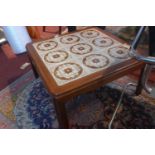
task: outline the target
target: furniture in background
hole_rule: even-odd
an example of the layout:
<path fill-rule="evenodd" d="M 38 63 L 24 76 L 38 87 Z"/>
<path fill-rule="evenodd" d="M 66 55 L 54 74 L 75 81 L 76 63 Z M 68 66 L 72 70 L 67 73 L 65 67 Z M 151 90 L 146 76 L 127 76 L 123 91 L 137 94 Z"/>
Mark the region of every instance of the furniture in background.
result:
<path fill-rule="evenodd" d="M 29 34 L 32 39 L 41 39 L 41 36 L 38 26 L 26 26 L 27 30 Z"/>
<path fill-rule="evenodd" d="M 13 50 L 15 54 L 20 54 L 26 52 L 26 44 L 31 42 L 32 41 L 29 35 L 25 26 L 3 26 L 3 30 L 6 38 Z"/>
<path fill-rule="evenodd" d="M 62 31 L 62 26 L 58 26 L 58 34 L 60 35 Z M 46 26 L 43 26 L 43 32 L 49 32 L 50 34 L 51 32 L 50 32 L 46 30 Z M 52 33 L 54 33 L 52 32 Z M 57 32 L 56 33 L 57 33 Z"/>
<path fill-rule="evenodd" d="M 27 44 L 27 50 L 32 63 L 34 72 L 36 77 L 40 76 L 42 79 L 45 86 L 54 99 L 55 108 L 56 110 L 60 128 L 68 128 L 68 122 L 67 115 L 65 107 L 65 103 L 69 100 L 82 94 L 97 89 L 105 84 L 117 79 L 127 74 L 130 72 L 143 67 L 144 63 L 132 58 L 128 56 L 129 46 L 123 41 L 108 32 L 105 32 L 98 28 L 89 28 L 79 31 L 75 31 L 49 40 L 39 41 L 33 43 Z M 60 40 L 58 45 L 57 40 Z M 68 51 L 64 51 L 65 48 Z M 144 51 L 139 51 L 140 53 Z"/>
<path fill-rule="evenodd" d="M 2 28 L 0 28 L 0 46 L 7 42 L 7 41 Z"/>
<path fill-rule="evenodd" d="M 28 29 L 29 35 L 30 35 L 32 39 L 40 39 L 41 37 L 41 36 L 38 26 L 27 26 L 27 31 Z M 58 27 L 58 31 L 55 32 L 47 30 L 46 31 L 47 27 L 48 26 L 43 26 L 42 29 L 43 32 L 52 33 L 53 33 L 61 35 L 62 34 L 62 30 L 63 30 L 62 26 L 56 26 Z M 68 32 L 72 32 L 76 31 L 77 27 L 76 29 L 76 26 L 67 26 Z M 107 27 L 104 26 L 96 26 L 99 28 L 103 30 Z"/>
<path fill-rule="evenodd" d="M 72 32 L 76 31 L 77 27 L 76 29 L 76 26 L 67 26 L 68 28 L 68 32 Z M 106 26 L 95 26 L 103 30 L 105 30 Z"/>
<path fill-rule="evenodd" d="M 27 31 L 28 29 L 29 35 L 30 35 L 32 39 L 41 39 L 42 38 L 41 34 L 41 30 L 43 32 L 54 34 L 56 35 L 56 34 L 60 35 L 61 34 L 63 30 L 63 26 L 56 26 L 58 27 L 58 31 L 52 31 L 48 30 L 51 29 L 49 27 L 53 28 L 51 27 L 53 26 L 41 26 L 43 27 L 39 26 L 27 26 Z"/>
<path fill-rule="evenodd" d="M 68 32 L 72 32 L 76 31 L 76 26 L 68 26 Z"/>

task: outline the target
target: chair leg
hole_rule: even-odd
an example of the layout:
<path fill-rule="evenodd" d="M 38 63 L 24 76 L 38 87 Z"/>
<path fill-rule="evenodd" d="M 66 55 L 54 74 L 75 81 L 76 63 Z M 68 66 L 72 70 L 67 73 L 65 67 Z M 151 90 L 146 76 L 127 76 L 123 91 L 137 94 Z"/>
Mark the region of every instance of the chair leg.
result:
<path fill-rule="evenodd" d="M 76 31 L 76 26 L 68 26 L 68 32 L 72 32 Z"/>
<path fill-rule="evenodd" d="M 63 26 L 59 26 L 59 35 L 61 35 L 62 27 Z"/>
<path fill-rule="evenodd" d="M 43 32 L 45 32 L 46 28 L 46 26 L 43 26 Z"/>

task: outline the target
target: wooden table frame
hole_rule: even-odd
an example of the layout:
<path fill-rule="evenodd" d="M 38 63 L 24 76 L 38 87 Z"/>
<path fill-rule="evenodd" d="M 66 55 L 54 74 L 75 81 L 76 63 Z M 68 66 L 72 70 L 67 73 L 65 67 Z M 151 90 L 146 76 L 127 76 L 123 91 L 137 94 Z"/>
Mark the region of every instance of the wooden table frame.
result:
<path fill-rule="evenodd" d="M 38 55 L 31 43 L 27 45 L 27 47 L 28 53 L 31 60 L 31 61 L 35 75 L 37 76 L 37 72 L 41 78 L 42 78 L 43 82 L 49 93 L 53 96 L 54 100 L 54 103 L 60 128 L 69 128 L 69 126 L 65 107 L 65 103 L 72 98 L 87 92 L 92 91 L 104 85 L 125 75 L 130 73 L 130 72 L 135 70 L 144 66 L 144 64 L 134 59 L 130 59 L 124 62 L 115 65 L 110 67 L 105 70 L 97 72 L 69 83 L 58 87 L 55 81 L 50 74 L 48 70 L 45 66 L 41 59 Z M 105 31 L 104 32 L 104 33 L 110 36 L 118 41 L 122 43 L 126 43 L 125 42 L 113 35 Z M 103 31 L 97 28 L 95 28 L 101 32 L 103 32 Z"/>

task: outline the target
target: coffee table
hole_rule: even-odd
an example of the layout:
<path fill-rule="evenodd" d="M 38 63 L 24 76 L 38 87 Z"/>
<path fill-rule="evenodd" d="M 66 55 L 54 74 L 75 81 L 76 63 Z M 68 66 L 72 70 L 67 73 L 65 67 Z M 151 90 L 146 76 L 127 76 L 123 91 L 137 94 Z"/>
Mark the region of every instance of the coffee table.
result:
<path fill-rule="evenodd" d="M 69 128 L 69 124 L 65 107 L 65 103 L 72 98 L 87 92 L 92 91 L 108 83 L 137 69 L 138 68 L 143 67 L 143 63 L 131 58 L 128 53 L 129 51 L 129 47 L 126 43 L 115 36 L 107 32 L 94 27 L 62 35 L 49 39 L 41 40 L 28 44 L 27 47 L 28 53 L 32 63 L 33 68 L 35 75 L 39 74 L 45 86 L 49 92 L 53 97 L 58 120 L 60 128 Z"/>

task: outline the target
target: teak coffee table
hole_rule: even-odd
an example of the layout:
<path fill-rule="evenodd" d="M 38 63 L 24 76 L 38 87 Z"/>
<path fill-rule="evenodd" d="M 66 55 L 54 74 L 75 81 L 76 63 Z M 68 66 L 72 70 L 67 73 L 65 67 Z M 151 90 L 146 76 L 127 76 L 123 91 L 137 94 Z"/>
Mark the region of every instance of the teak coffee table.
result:
<path fill-rule="evenodd" d="M 72 98 L 84 93 L 94 90 L 103 85 L 116 79 L 127 74 L 131 71 L 143 66 L 143 63 L 137 61 L 131 58 L 128 54 L 129 50 L 127 44 L 121 40 L 114 36 L 109 33 L 94 27 L 58 36 L 50 39 L 42 40 L 28 44 L 27 49 L 34 69 L 34 73 L 38 73 L 42 80 L 45 86 L 49 92 L 53 97 L 58 120 L 60 128 L 69 128 L 69 125 L 65 108 L 65 103 Z"/>

